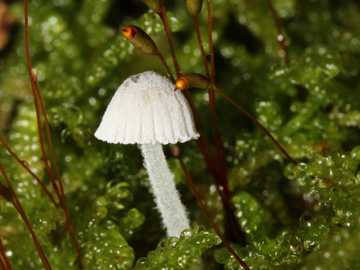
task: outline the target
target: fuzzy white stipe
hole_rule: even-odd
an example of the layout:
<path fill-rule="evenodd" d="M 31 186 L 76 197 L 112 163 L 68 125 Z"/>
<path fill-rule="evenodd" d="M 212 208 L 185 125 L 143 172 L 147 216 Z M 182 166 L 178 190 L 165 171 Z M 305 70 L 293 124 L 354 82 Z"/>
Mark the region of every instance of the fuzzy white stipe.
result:
<path fill-rule="evenodd" d="M 95 134 L 98 139 L 111 143 L 134 144 L 151 144 L 158 143 L 165 144 L 183 142 L 193 139 L 197 139 L 199 135 L 196 130 L 191 110 L 181 91 L 174 91 L 174 85 L 165 77 L 153 71 L 148 71 L 130 77 L 119 87 L 112 99 L 104 115 L 101 123 Z"/>
<path fill-rule="evenodd" d="M 189 222 L 184 205 L 181 202 L 179 194 L 175 187 L 174 176 L 169 169 L 165 158 L 161 144 L 157 143 L 158 144 L 143 144 L 140 146 L 144 160 L 144 165 L 148 172 L 150 181 L 152 188 L 152 192 L 154 196 L 157 207 L 162 217 L 163 223 L 166 229 L 168 236 L 180 237 L 181 232 L 186 229 L 190 228 Z"/>

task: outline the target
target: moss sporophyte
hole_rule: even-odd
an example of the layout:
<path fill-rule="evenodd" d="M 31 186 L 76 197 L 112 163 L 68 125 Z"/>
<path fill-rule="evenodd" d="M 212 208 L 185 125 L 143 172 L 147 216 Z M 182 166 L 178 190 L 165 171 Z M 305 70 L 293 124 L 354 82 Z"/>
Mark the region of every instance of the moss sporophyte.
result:
<path fill-rule="evenodd" d="M 2 146 L 0 153 L 0 270 L 49 269 L 175 269 L 269 269 L 273 270 L 360 269 L 358 246 L 360 235 L 360 171 L 360 97 L 360 34 L 359 29 L 360 5 L 359 1 L 243 0 L 124 1 L 102 0 L 39 0 L 28 2 L 0 0 L 0 140 Z"/>

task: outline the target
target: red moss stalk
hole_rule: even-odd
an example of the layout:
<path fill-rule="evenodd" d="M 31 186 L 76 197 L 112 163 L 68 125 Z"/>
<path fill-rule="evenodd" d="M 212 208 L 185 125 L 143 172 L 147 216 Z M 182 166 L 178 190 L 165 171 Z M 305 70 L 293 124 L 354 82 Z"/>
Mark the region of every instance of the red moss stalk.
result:
<path fill-rule="evenodd" d="M 204 204 L 196 188 L 186 167 L 181 157 L 181 156 L 178 155 L 177 157 L 179 161 L 186 178 L 188 183 L 200 206 L 209 222 L 226 247 L 229 251 L 240 264 L 244 269 L 249 270 L 251 270 L 250 269 L 246 263 L 238 256 L 234 250 L 227 241 L 220 231 L 218 227 L 215 223 L 211 215 Z"/>
<path fill-rule="evenodd" d="M 210 73 L 208 65 L 208 63 L 205 51 L 204 49 L 202 40 L 198 23 L 198 19 L 197 15 L 196 17 L 194 16 L 193 18 L 195 26 L 196 32 L 197 37 L 199 45 L 201 51 L 204 64 L 206 76 L 210 78 Z"/>
<path fill-rule="evenodd" d="M 228 186 L 227 170 L 226 165 L 226 161 L 223 144 L 217 123 L 216 108 L 215 98 L 215 94 L 212 90 L 208 89 L 209 101 L 210 108 L 214 132 L 218 164 L 218 168 L 220 176 L 220 178 L 217 182 L 218 190 L 223 192 L 220 193 L 226 213 L 227 220 L 226 222 L 228 229 L 229 237 L 233 240 L 237 240 L 244 245 L 246 242 L 245 235 L 241 230 L 237 220 L 234 214 L 234 208 L 230 201 L 231 197 L 231 193 Z M 210 57 L 211 75 L 209 76 L 211 84 L 214 85 L 215 81 L 215 72 L 214 53 L 214 49 L 212 35 L 212 21 L 211 4 L 211 0 L 207 0 L 208 33 L 210 52 Z"/>
<path fill-rule="evenodd" d="M 72 224 L 69 217 L 69 212 L 66 203 L 65 196 L 60 173 L 58 167 L 53 149 L 52 142 L 49 125 L 43 101 L 39 89 L 36 78 L 36 75 L 32 73 L 32 69 L 29 48 L 28 20 L 28 0 L 25 0 L 25 33 L 26 49 L 28 68 L 32 88 L 33 92 L 38 122 L 38 126 L 40 139 L 42 145 L 45 143 L 42 136 L 38 100 L 39 100 L 41 107 L 44 119 L 46 131 L 47 139 L 51 157 L 54 167 L 60 189 L 61 191 L 57 190 L 57 185 L 53 184 L 55 191 L 58 196 L 65 214 L 67 228 L 76 250 L 77 256 L 77 261 L 79 269 L 83 269 L 83 267 L 80 250 L 77 240 L 74 233 Z M 45 151 L 42 148 L 42 151 L 46 166 L 49 166 Z M 50 177 L 52 174 L 51 170 L 48 170 Z"/>
<path fill-rule="evenodd" d="M 173 60 L 177 76 L 177 77 L 181 76 L 181 70 L 179 66 L 175 51 L 175 49 L 173 41 L 169 24 L 165 7 L 163 0 L 160 0 L 161 8 L 161 10 L 158 14 L 161 19 L 164 26 L 165 31 L 168 39 L 169 45 Z"/>
<path fill-rule="evenodd" d="M 281 25 L 279 19 L 279 18 L 275 10 L 271 0 L 266 0 L 272 13 L 275 24 L 277 31 L 278 36 L 277 37 L 278 40 L 282 51 L 283 51 L 284 55 L 285 63 L 288 65 L 290 65 L 290 60 L 288 54 L 287 47 L 285 41 L 284 35 L 282 33 Z"/>
<path fill-rule="evenodd" d="M 52 269 L 41 246 L 33 230 L 28 218 L 27 217 L 19 201 L 10 181 L 9 180 L 4 168 L 3 167 L 1 163 L 0 164 L 0 170 L 4 177 L 9 189 L 11 193 L 9 197 L 10 201 L 18 212 L 25 223 L 32 237 L 39 255 L 42 262 L 45 268 L 45 269 L 50 270 Z"/>
<path fill-rule="evenodd" d="M 50 199 L 51 201 L 54 205 L 56 207 L 58 206 L 54 198 L 50 192 L 44 184 L 39 178 L 37 175 L 32 172 L 30 168 L 26 165 L 24 161 L 19 158 L 15 153 L 9 146 L 1 135 L 0 136 L 0 141 L 11 156 L 28 172 L 38 183 Z"/>
<path fill-rule="evenodd" d="M 2 256 L 0 256 L 0 266 L 2 270 L 6 270 L 10 269 L 8 268 L 7 267 L 4 263 L 2 259 Z"/>
<path fill-rule="evenodd" d="M 4 251 L 4 250 L 3 246 L 2 241 L 0 236 L 0 263 L 1 269 L 6 270 L 10 270 L 12 269 L 10 264 L 8 260 Z"/>
<path fill-rule="evenodd" d="M 185 89 L 184 94 L 192 110 L 196 127 L 200 134 L 200 138 L 196 142 L 198 148 L 203 156 L 206 163 L 212 175 L 215 177 L 218 175 L 214 169 L 216 165 L 210 145 L 207 140 L 197 111 L 194 103 L 191 96 L 190 92 Z M 176 57 L 174 45 L 168 20 L 165 7 L 163 0 L 160 0 L 161 10 L 157 13 L 161 19 L 166 33 L 175 68 L 177 77 L 181 76 L 181 70 Z"/>
<path fill-rule="evenodd" d="M 248 112 L 229 97 L 226 95 L 221 91 L 215 87 L 212 89 L 222 96 L 229 102 L 243 113 L 249 118 L 264 131 L 264 132 L 273 142 L 279 149 L 287 158 L 287 159 L 295 165 L 296 165 L 299 163 L 293 159 L 282 146 L 272 135 L 259 121 Z"/>
<path fill-rule="evenodd" d="M 198 23 L 198 18 L 197 16 L 193 16 L 196 32 L 199 45 L 202 54 L 205 70 L 205 72 L 208 78 L 210 78 L 210 73 L 206 56 L 202 40 Z M 208 91 L 209 101 L 211 113 L 213 125 L 214 127 L 215 137 L 218 142 L 218 140 L 219 136 L 220 137 L 216 119 L 216 111 L 214 97 L 214 93 L 209 88 Z M 219 145 L 217 145 L 217 153 L 221 152 L 220 148 L 219 150 Z"/>
<path fill-rule="evenodd" d="M 208 91 L 209 97 L 209 101 L 212 119 L 213 126 L 214 130 L 217 154 L 220 172 L 223 178 L 222 181 L 227 187 L 227 177 L 226 162 L 222 140 L 220 134 L 218 127 L 216 114 L 215 93 L 209 89 Z M 214 56 L 214 52 L 212 34 L 212 25 L 211 4 L 211 0 L 207 0 L 208 24 L 208 31 L 209 41 L 210 53 L 211 71 L 211 75 L 207 74 L 210 79 L 212 86 L 215 82 L 215 71 Z M 207 61 L 205 64 L 207 65 Z"/>
<path fill-rule="evenodd" d="M 156 54 L 158 56 L 162 63 L 169 76 L 171 81 L 174 83 L 175 83 L 175 79 L 171 71 L 162 54 L 159 50 L 158 50 Z"/>

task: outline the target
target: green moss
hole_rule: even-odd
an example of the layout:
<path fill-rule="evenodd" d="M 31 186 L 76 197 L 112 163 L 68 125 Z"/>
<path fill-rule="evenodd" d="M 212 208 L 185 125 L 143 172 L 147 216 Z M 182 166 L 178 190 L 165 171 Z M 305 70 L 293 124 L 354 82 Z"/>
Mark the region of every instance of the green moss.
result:
<path fill-rule="evenodd" d="M 220 96 L 216 97 L 217 115 L 227 161 L 228 180 L 236 217 L 247 238 L 247 246 L 230 243 L 242 259 L 253 269 L 359 269 L 360 263 L 357 255 L 359 238 L 360 158 L 360 83 L 359 79 L 360 55 L 359 4 L 356 0 L 336 1 L 272 0 L 283 30 L 291 64 L 286 65 L 280 51 L 274 19 L 266 1 L 212 0 L 216 85 L 258 119 L 300 164 L 296 165 L 289 162 L 261 130 Z M 144 29 L 155 41 L 173 70 L 172 59 L 160 18 L 139 1 L 81 0 L 33 0 L 29 6 L 30 49 L 33 66 L 39 70 L 38 81 L 49 119 L 55 152 L 62 177 L 71 220 L 78 240 L 86 269 L 221 269 L 241 269 L 240 265 L 220 242 L 213 230 L 197 226 L 210 227 L 188 186 L 178 160 L 171 156 L 169 146 L 164 148 L 184 202 L 190 214 L 192 229 L 184 231 L 180 238 L 164 238 L 164 230 L 152 199 L 140 152 L 136 145 L 110 145 L 97 140 L 93 135 L 101 120 L 102 114 L 118 86 L 129 76 L 150 69 L 167 75 L 157 57 L 142 54 L 121 36 L 121 28 L 128 24 L 134 24 Z M 30 167 L 53 193 L 40 150 L 36 118 L 26 62 L 23 3 L 10 4 L 10 12 L 18 18 L 18 24 L 11 32 L 11 42 L 0 54 L 0 132 L 12 148 Z M 66 228 L 64 211 L 53 206 L 34 179 L 0 147 L 0 161 L 5 168 L 53 269 L 77 269 L 76 252 Z M 28 231 L 11 204 L 0 198 L 0 236 L 13 269 L 41 269 L 42 265 Z M 169 17 L 177 56 L 183 72 L 205 73 L 192 18 L 186 11 L 185 1 L 168 1 Z M 183 159 L 208 209 L 222 232 L 228 237 L 225 214 L 211 175 L 194 142 L 180 145 Z M 207 95 L 203 90 L 190 90 L 212 149 L 216 149 Z M 205 49 L 209 53 L 206 6 L 204 2 L 199 22 Z"/>
<path fill-rule="evenodd" d="M 194 229 L 184 230 L 178 240 L 176 237 L 169 238 L 160 242 L 155 250 L 148 253 L 147 258 L 140 258 L 134 268 L 135 269 L 187 269 L 195 262 L 201 258 L 202 253 L 203 253 L 214 245 L 218 245 L 222 242 L 213 230 L 205 230 L 199 227 L 195 227 Z"/>

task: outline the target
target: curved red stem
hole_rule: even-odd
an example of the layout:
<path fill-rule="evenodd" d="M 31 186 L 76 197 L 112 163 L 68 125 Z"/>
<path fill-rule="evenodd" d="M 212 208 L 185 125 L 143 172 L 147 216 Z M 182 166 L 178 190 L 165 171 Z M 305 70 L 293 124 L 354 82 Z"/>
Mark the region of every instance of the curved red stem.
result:
<path fill-rule="evenodd" d="M 56 208 L 58 206 L 55 200 L 50 192 L 36 174 L 34 174 L 31 170 L 25 163 L 25 162 L 20 159 L 16 154 L 9 146 L 1 135 L 0 136 L 0 141 L 9 153 L 25 170 L 35 179 L 44 191 L 48 196 Z"/>
<path fill-rule="evenodd" d="M 0 265 L 3 270 L 10 270 L 12 269 L 10 264 L 8 260 L 4 251 L 4 250 L 3 246 L 2 241 L 0 236 Z"/>
<path fill-rule="evenodd" d="M 200 139 L 196 140 L 196 144 L 199 150 L 203 156 L 208 168 L 213 176 L 217 178 L 217 174 L 215 170 L 216 166 L 216 162 L 215 162 L 213 153 L 209 143 L 205 135 L 204 130 L 201 123 L 198 112 L 196 108 L 190 93 L 188 90 L 184 90 L 184 94 L 192 110 L 196 127 L 200 134 Z M 177 76 L 181 76 L 181 70 L 176 57 L 174 45 L 168 20 L 165 6 L 163 0 L 159 0 L 162 6 L 161 12 L 158 14 L 162 21 L 167 37 L 175 68 Z"/>
<path fill-rule="evenodd" d="M 229 237 L 233 240 L 237 240 L 243 244 L 247 243 L 246 242 L 245 235 L 242 231 L 234 214 L 234 208 L 230 201 L 232 196 L 228 186 L 227 170 L 226 165 L 226 161 L 223 144 L 219 130 L 217 122 L 216 110 L 215 95 L 214 91 L 208 89 L 209 101 L 210 108 L 215 138 L 216 149 L 218 164 L 219 175 L 220 177 L 217 182 L 217 186 L 220 196 L 221 196 L 226 213 L 227 219 L 226 224 L 228 228 Z M 210 52 L 210 56 L 211 74 L 206 74 L 210 79 L 211 84 L 214 84 L 215 80 L 215 71 L 214 54 L 214 50 L 212 32 L 212 21 L 211 4 L 211 0 L 207 0 L 208 33 Z"/>
<path fill-rule="evenodd" d="M 3 175 L 11 193 L 11 198 L 10 198 L 13 205 L 16 209 L 25 223 L 32 237 L 39 255 L 42 262 L 44 266 L 47 270 L 51 270 L 52 269 L 41 246 L 39 242 L 25 213 L 19 201 L 10 181 L 9 180 L 5 170 L 0 162 L 0 170 Z"/>
<path fill-rule="evenodd" d="M 289 160 L 291 162 L 295 165 L 296 165 L 299 163 L 293 159 L 282 146 L 272 135 L 259 121 L 243 108 L 217 88 L 214 85 L 212 89 L 222 96 L 229 102 L 233 105 L 243 113 L 249 118 L 264 131 L 264 132 L 273 142 L 279 149 Z"/>
<path fill-rule="evenodd" d="M 37 82 L 36 78 L 32 76 L 32 69 L 30 55 L 29 45 L 28 22 L 28 0 L 24 0 L 25 10 L 25 33 L 26 49 L 28 68 L 32 88 L 34 97 L 34 101 L 36 109 L 40 141 L 42 146 L 42 151 L 46 167 L 47 167 L 49 175 L 52 180 L 55 191 L 58 196 L 65 214 L 67 228 L 76 250 L 77 256 L 78 265 L 79 269 L 83 269 L 82 259 L 81 257 L 80 248 L 74 233 L 72 224 L 69 217 L 69 212 L 66 203 L 64 191 L 62 183 L 61 177 L 57 163 L 53 149 L 51 135 L 48 121 L 45 108 L 39 88 Z M 38 100 L 39 100 L 43 115 L 45 124 L 47 139 L 50 153 L 51 157 L 54 167 L 60 189 L 60 192 L 58 189 L 54 179 L 50 168 L 48 162 L 44 147 L 44 142 L 41 130 L 41 123 Z"/>
<path fill-rule="evenodd" d="M 204 49 L 202 40 L 198 23 L 198 17 L 196 17 L 194 16 L 193 18 L 195 26 L 196 32 L 197 37 L 200 48 L 201 51 L 204 64 L 206 76 L 210 78 L 210 73 L 208 65 L 208 60 L 207 62 L 206 54 Z"/>
<path fill-rule="evenodd" d="M 275 10 L 271 0 L 266 0 L 268 4 L 274 19 L 274 20 L 278 35 L 277 38 L 281 47 L 281 48 L 284 53 L 285 64 L 290 65 L 290 60 L 288 55 L 287 48 L 285 41 L 284 35 L 282 33 L 281 25 L 277 14 Z"/>
<path fill-rule="evenodd" d="M 177 76 L 178 77 L 182 76 L 181 75 L 181 70 L 179 66 L 175 51 L 174 43 L 173 42 L 170 28 L 169 24 L 165 7 L 163 0 L 160 0 L 161 5 L 162 7 L 160 13 L 158 13 L 158 14 L 161 19 L 164 26 L 168 41 L 174 64 Z"/>
<path fill-rule="evenodd" d="M 250 269 L 246 263 L 239 257 L 224 237 L 215 223 L 211 215 L 202 201 L 202 199 L 199 194 L 184 163 L 181 157 L 179 156 L 177 157 L 179 161 L 188 183 L 192 191 L 206 216 L 209 222 L 226 247 L 229 251 L 231 253 L 244 269 L 249 270 L 251 270 Z"/>
<path fill-rule="evenodd" d="M 174 78 L 172 73 L 162 54 L 159 50 L 158 50 L 156 54 L 160 59 L 169 76 L 171 81 L 174 83 L 175 83 L 175 78 Z"/>

